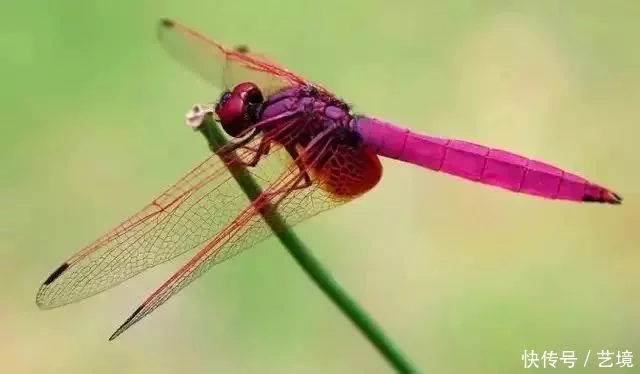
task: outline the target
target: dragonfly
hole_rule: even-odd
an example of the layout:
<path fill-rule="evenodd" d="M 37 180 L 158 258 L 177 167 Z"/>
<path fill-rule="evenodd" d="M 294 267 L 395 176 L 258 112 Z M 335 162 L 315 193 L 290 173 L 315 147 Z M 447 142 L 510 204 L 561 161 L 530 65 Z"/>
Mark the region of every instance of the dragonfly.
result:
<path fill-rule="evenodd" d="M 223 92 L 215 104 L 196 106 L 186 115 L 186 123 L 197 129 L 205 115 L 211 115 L 229 139 L 228 144 L 211 155 L 131 217 L 73 255 L 52 272 L 37 292 L 36 303 L 40 308 L 49 309 L 76 302 L 107 290 L 151 268 L 189 252 L 195 254 L 142 302 L 139 306 L 111 336 L 111 341 L 153 311 L 212 267 L 260 243 L 273 233 L 260 213 L 267 203 L 276 208 L 288 225 L 292 226 L 320 213 L 344 204 L 370 191 L 382 178 L 381 156 L 454 176 L 473 182 L 546 199 L 594 203 L 621 204 L 621 196 L 606 188 L 554 166 L 506 151 L 465 141 L 425 135 L 386 121 L 352 111 L 351 106 L 324 87 L 304 78 L 245 46 L 230 48 L 173 20 L 162 19 L 157 26 L 157 38 L 166 51 L 183 66 Z M 228 169 L 231 163 L 243 165 L 263 190 L 256 198 L 250 199 L 242 192 Z M 236 158 L 220 157 L 233 152 Z"/>

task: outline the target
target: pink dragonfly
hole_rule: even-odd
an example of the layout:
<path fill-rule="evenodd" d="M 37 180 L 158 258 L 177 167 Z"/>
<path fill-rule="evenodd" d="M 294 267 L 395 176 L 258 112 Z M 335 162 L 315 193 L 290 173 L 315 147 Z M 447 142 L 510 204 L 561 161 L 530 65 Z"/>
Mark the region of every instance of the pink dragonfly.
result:
<path fill-rule="evenodd" d="M 158 27 L 158 39 L 171 55 L 199 76 L 216 86 L 227 89 L 213 107 L 196 107 L 187 117 L 187 123 L 197 127 L 205 114 L 212 114 L 231 140 L 226 147 L 206 159 L 140 211 L 68 259 L 46 279 L 37 294 L 36 301 L 41 308 L 53 308 L 81 300 L 110 288 L 150 268 L 191 250 L 199 250 L 192 258 L 147 298 L 109 339 L 113 339 L 154 310 L 214 265 L 232 257 L 270 236 L 272 232 L 260 215 L 261 207 L 268 203 L 276 207 L 289 225 L 294 225 L 321 212 L 345 203 L 371 190 L 381 179 L 382 167 L 378 156 L 383 156 L 488 185 L 549 199 L 620 204 L 623 198 L 610 190 L 564 170 L 508 152 L 467 142 L 423 135 L 368 116 L 352 113 L 348 105 L 329 91 L 260 56 L 250 53 L 246 47 L 228 48 L 174 21 L 164 19 Z M 250 202 L 228 171 L 227 162 L 242 163 L 263 188 L 262 194 Z M 237 155 L 231 162 L 220 156 L 232 151 Z"/>

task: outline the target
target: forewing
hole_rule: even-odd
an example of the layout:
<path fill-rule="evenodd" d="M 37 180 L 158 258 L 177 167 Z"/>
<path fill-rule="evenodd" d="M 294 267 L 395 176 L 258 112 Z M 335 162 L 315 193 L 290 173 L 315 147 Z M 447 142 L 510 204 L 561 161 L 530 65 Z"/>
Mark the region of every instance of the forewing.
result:
<path fill-rule="evenodd" d="M 36 298 L 37 305 L 47 309 L 65 305 L 91 296 L 114 286 L 152 267 L 176 257 L 209 241 L 214 235 L 240 213 L 247 204 L 248 200 L 229 173 L 226 164 L 213 154 L 140 211 L 71 257 L 50 275 L 38 291 Z M 259 182 L 273 180 L 285 167 L 282 160 L 274 160 L 270 168 L 260 165 L 250 171 Z M 247 161 L 255 155 L 253 151 L 243 148 L 237 152 L 240 160 Z M 260 141 L 259 137 L 248 146 L 255 148 Z"/>
<path fill-rule="evenodd" d="M 300 181 L 299 164 L 291 163 L 289 167 L 281 177 L 271 183 L 268 188 L 231 223 L 221 231 L 198 252 L 194 257 L 145 300 L 115 333 L 111 336 L 110 340 L 114 339 L 120 334 L 154 310 L 167 300 L 205 272 L 214 265 L 247 249 L 262 241 L 271 235 L 272 229 L 263 218 L 260 212 L 264 207 L 266 203 L 277 204 L 277 210 L 288 226 L 293 226 L 314 215 L 349 201 L 348 196 L 336 197 L 316 181 L 310 186 L 303 188 L 293 189 Z M 315 159 L 328 159 L 330 164 L 332 155 L 318 155 Z M 311 170 L 313 165 L 307 165 L 307 171 Z M 301 154 L 299 159 L 304 159 L 305 155 Z"/>
<path fill-rule="evenodd" d="M 306 84 L 305 80 L 286 69 L 264 58 L 248 52 L 247 47 L 229 48 L 191 29 L 172 20 L 165 19 L 160 22 L 157 32 L 158 39 L 168 53 L 190 70 L 198 75 L 203 79 L 222 89 L 229 89 L 242 82 L 252 82 L 258 85 L 266 95 L 273 93 L 287 86 Z"/>

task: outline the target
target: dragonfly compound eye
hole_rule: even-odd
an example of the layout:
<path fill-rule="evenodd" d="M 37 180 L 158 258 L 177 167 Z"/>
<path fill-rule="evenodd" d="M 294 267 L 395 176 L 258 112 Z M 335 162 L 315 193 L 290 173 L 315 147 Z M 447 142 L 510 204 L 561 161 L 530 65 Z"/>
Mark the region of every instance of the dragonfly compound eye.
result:
<path fill-rule="evenodd" d="M 258 122 L 259 118 L 259 110 L 264 100 L 262 93 L 258 87 L 252 83 L 247 82 L 237 85 L 232 92 L 223 94 L 216 107 L 216 113 L 225 132 L 232 137 L 241 137 L 248 128 Z"/>
<path fill-rule="evenodd" d="M 249 82 L 245 82 L 237 85 L 233 90 L 232 94 L 238 95 L 244 98 L 248 103 L 253 104 L 261 104 L 264 100 L 262 93 L 258 87 L 253 83 Z"/>

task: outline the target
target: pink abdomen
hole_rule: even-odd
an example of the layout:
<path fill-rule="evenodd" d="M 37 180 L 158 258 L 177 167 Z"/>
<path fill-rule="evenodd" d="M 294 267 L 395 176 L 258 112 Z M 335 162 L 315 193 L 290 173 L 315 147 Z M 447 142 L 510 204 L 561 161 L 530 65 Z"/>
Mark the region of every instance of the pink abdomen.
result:
<path fill-rule="evenodd" d="M 509 190 L 552 199 L 620 204 L 622 198 L 611 191 L 579 176 L 542 162 L 537 161 L 502 150 L 490 148 L 465 141 L 426 136 L 369 117 L 356 117 L 354 127 L 362 137 L 364 145 L 373 149 L 377 154 L 434 170 L 443 172 L 476 182 L 499 187 Z"/>

